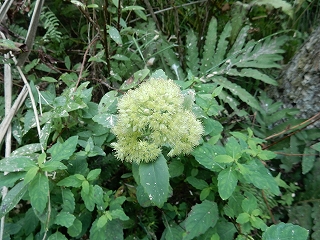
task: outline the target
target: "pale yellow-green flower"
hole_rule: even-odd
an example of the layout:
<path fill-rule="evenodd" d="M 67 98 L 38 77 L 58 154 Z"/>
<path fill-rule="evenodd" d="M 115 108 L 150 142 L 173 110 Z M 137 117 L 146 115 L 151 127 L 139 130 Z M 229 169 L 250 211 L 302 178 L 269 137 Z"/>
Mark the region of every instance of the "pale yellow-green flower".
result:
<path fill-rule="evenodd" d="M 191 152 L 194 146 L 198 145 L 200 139 L 203 132 L 203 128 L 200 121 L 196 119 L 191 110 L 185 109 L 183 105 L 184 99 L 179 87 L 171 80 L 159 79 L 152 79 L 141 84 L 137 89 L 128 91 L 120 100 L 118 104 L 118 113 L 117 122 L 112 130 L 117 138 L 117 142 L 113 143 L 112 145 L 116 151 L 116 157 L 122 160 L 139 163 L 154 161 L 160 154 L 163 146 L 168 146 L 172 149 L 167 155 L 172 156 L 180 154 L 186 154 Z"/>

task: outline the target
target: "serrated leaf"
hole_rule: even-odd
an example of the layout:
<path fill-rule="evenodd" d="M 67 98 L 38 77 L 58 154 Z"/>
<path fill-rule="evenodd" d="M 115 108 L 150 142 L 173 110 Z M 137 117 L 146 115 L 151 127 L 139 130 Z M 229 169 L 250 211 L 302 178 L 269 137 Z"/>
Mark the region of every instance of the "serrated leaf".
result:
<path fill-rule="evenodd" d="M 205 188 L 209 187 L 208 183 L 201 179 L 196 178 L 192 176 L 190 176 L 186 178 L 186 181 L 190 184 L 197 189 L 201 190 Z"/>
<path fill-rule="evenodd" d="M 183 173 L 184 169 L 184 163 L 183 165 L 180 161 L 176 160 L 173 160 L 169 165 L 169 173 L 171 178 L 179 176 Z"/>
<path fill-rule="evenodd" d="M 55 218 L 54 223 L 68 228 L 72 226 L 75 219 L 76 219 L 74 215 L 67 212 L 60 212 Z"/>
<path fill-rule="evenodd" d="M 246 197 L 243 201 L 242 200 L 241 206 L 243 210 L 244 211 L 251 214 L 253 210 L 255 210 L 257 207 L 257 200 L 254 195 L 248 192 L 245 193 Z"/>
<path fill-rule="evenodd" d="M 15 173 L 9 173 L 5 175 L 4 174 L 0 174 L 0 188 L 1 188 L 5 186 L 9 188 L 13 187 L 16 181 L 23 179 L 26 173 L 24 172 L 19 172 Z"/>
<path fill-rule="evenodd" d="M 288 223 L 286 224 L 281 222 L 280 224 L 269 226 L 266 230 L 262 235 L 262 240 L 286 239 L 290 239 L 294 240 L 296 239 L 303 240 L 307 240 L 308 238 L 308 230 L 299 226 Z"/>
<path fill-rule="evenodd" d="M 105 226 L 106 227 L 100 228 L 97 225 L 98 220 L 96 220 L 94 221 L 90 230 L 90 240 L 100 240 L 105 239 L 122 240 L 124 239 L 123 234 L 123 228 L 121 220 L 115 219 L 111 221 L 108 221 Z"/>
<path fill-rule="evenodd" d="M 49 240 L 69 240 L 64 236 L 66 235 L 64 235 L 60 232 L 55 232 L 55 233 L 49 236 L 48 239 Z"/>
<path fill-rule="evenodd" d="M 190 70 L 193 75 L 196 76 L 198 75 L 199 67 L 199 62 L 200 62 L 198 57 L 199 53 L 197 43 L 197 38 L 192 29 L 189 31 L 188 32 L 186 38 L 186 57 L 187 63 L 186 61 L 187 66 Z"/>
<path fill-rule="evenodd" d="M 218 176 L 218 190 L 220 197 L 224 200 L 228 199 L 231 196 L 235 189 L 237 185 L 238 179 L 236 174 L 232 168 L 230 167 L 231 168 L 227 168 L 221 171 Z"/>
<path fill-rule="evenodd" d="M 77 175 L 72 175 L 67 177 L 63 179 L 57 183 L 58 186 L 73 187 L 80 187 L 82 185 L 82 181 L 84 180 L 79 179 L 79 174 Z"/>
<path fill-rule="evenodd" d="M 49 187 L 49 181 L 47 177 L 42 173 L 39 172 L 30 183 L 28 188 L 29 192 L 30 200 L 32 207 L 36 209 L 39 213 L 42 213 L 46 207 L 47 203 L 48 203 Z"/>
<path fill-rule="evenodd" d="M 108 113 L 101 113 L 103 114 L 99 114 L 93 117 L 92 120 L 98 123 L 107 128 L 111 128 L 115 126 L 117 117 L 116 115 Z"/>
<path fill-rule="evenodd" d="M 118 218 L 123 221 L 125 221 L 129 220 L 129 218 L 124 212 L 122 209 L 114 209 L 116 210 L 112 210 L 110 213 L 112 217 L 112 219 L 114 219 Z"/>
<path fill-rule="evenodd" d="M 101 169 L 96 169 L 92 170 L 88 173 L 87 178 L 88 181 L 92 181 L 96 179 L 99 175 L 101 173 Z"/>
<path fill-rule="evenodd" d="M 75 219 L 72 226 L 69 227 L 67 233 L 68 231 L 68 234 L 72 237 L 76 237 L 81 233 L 82 229 L 82 222 L 80 220 L 76 219 Z"/>
<path fill-rule="evenodd" d="M 253 108 L 259 111 L 263 111 L 257 99 L 244 89 L 242 88 L 238 85 L 229 81 L 225 78 L 220 76 L 217 76 L 212 79 L 212 80 L 230 91 L 233 95 L 235 95 L 241 99 L 244 103 L 246 103 Z"/>
<path fill-rule="evenodd" d="M 236 221 L 237 223 L 242 224 L 243 224 L 249 221 L 250 217 L 251 216 L 247 213 L 240 213 L 237 218 Z"/>
<path fill-rule="evenodd" d="M 87 209 L 90 211 L 93 211 L 95 206 L 95 202 L 94 189 L 92 185 L 89 185 L 88 188 L 86 183 L 82 185 L 85 187 L 82 187 L 81 192 L 81 197 L 83 200 Z M 84 181 L 82 182 L 86 182 L 88 181 Z"/>
<path fill-rule="evenodd" d="M 305 148 L 304 151 L 302 159 L 302 173 L 305 174 L 307 173 L 313 168 L 315 159 L 316 157 L 316 151 L 314 149 L 310 148 Z"/>
<path fill-rule="evenodd" d="M 161 153 L 158 158 L 155 162 L 147 163 L 141 163 L 139 166 L 140 183 L 143 187 L 148 196 L 152 203 L 159 207 L 163 206 L 167 199 L 169 194 L 169 173 L 167 164 L 166 160 Z"/>
<path fill-rule="evenodd" d="M 97 224 L 97 228 L 101 228 L 105 226 L 107 222 L 112 220 L 113 219 L 109 217 L 111 216 L 109 216 L 105 214 L 101 216 L 98 218 Z"/>
<path fill-rule="evenodd" d="M 214 135 L 218 135 L 222 132 L 223 128 L 223 127 L 220 122 L 217 121 L 211 118 L 202 119 L 205 130 L 204 136 L 209 134 L 213 136 Z"/>
<path fill-rule="evenodd" d="M 276 81 L 267 75 L 258 70 L 250 68 L 244 68 L 239 72 L 235 69 L 230 69 L 227 73 L 228 75 L 233 76 L 248 77 L 256 79 L 264 82 L 271 85 L 278 86 L 278 85 L 277 81 Z"/>
<path fill-rule="evenodd" d="M 185 221 L 185 226 L 186 232 L 187 234 L 182 238 L 185 240 L 193 239 L 193 238 L 198 236 L 206 232 L 210 227 L 214 227 L 217 222 L 218 218 L 218 208 L 216 203 L 206 200 L 204 200 L 201 204 L 197 204 L 193 206 L 191 211 Z"/>
<path fill-rule="evenodd" d="M 66 212 L 73 213 L 75 209 L 75 200 L 74 195 L 70 189 L 66 188 L 61 188 L 61 194 L 63 203 L 62 206 L 62 210 Z"/>
<path fill-rule="evenodd" d="M 225 150 L 223 147 L 209 144 L 208 143 L 204 143 L 204 144 L 196 148 L 192 153 L 196 160 L 205 167 L 212 171 L 219 171 L 225 168 L 225 164 L 222 164 L 214 161 L 214 157 L 218 155 L 226 154 Z"/>
<path fill-rule="evenodd" d="M 3 199 L 0 206 L 0 218 L 4 217 L 7 213 L 15 207 L 26 192 L 28 188 L 28 185 L 25 185 L 24 181 L 20 181 L 22 182 L 17 183 L 13 188 L 9 190 L 5 197 Z"/>
<path fill-rule="evenodd" d="M 30 157 L 24 156 L 11 156 L 13 157 L 8 157 L 1 160 L 0 163 L 0 171 L 7 172 L 11 172 L 26 171 L 35 166 L 36 166 L 36 164 Z"/>
<path fill-rule="evenodd" d="M 51 161 L 57 161 L 66 160 L 70 158 L 75 151 L 78 141 L 78 136 L 73 136 L 69 138 L 63 143 L 59 143 L 59 142 L 53 145 L 47 152 L 51 153 Z"/>
<path fill-rule="evenodd" d="M 220 65 L 225 57 L 226 51 L 229 44 L 229 41 L 226 39 L 229 38 L 231 35 L 232 27 L 230 22 L 227 22 L 227 23 L 224 28 L 219 37 L 219 41 L 218 42 L 217 47 L 213 60 L 212 66 L 214 67 Z"/>
<path fill-rule="evenodd" d="M 235 161 L 231 156 L 227 155 L 219 155 L 215 157 L 214 158 L 213 160 L 218 163 L 223 163 L 221 164 L 226 163 L 231 163 Z"/>
<path fill-rule="evenodd" d="M 201 61 L 200 72 L 201 75 L 206 75 L 208 70 L 212 68 L 213 67 L 212 64 L 214 58 L 216 45 L 217 37 L 217 22 L 216 18 L 213 17 L 210 22 L 208 28 L 207 34 L 204 47 L 203 48 L 203 57 Z"/>
<path fill-rule="evenodd" d="M 56 161 L 51 161 L 53 160 L 49 161 L 48 161 L 44 163 L 42 168 L 40 168 L 44 171 L 52 172 L 53 171 L 67 169 L 67 168 L 63 163 Z"/>
<path fill-rule="evenodd" d="M 320 152 L 320 142 L 317 143 L 311 146 L 312 148 L 319 152 Z"/>

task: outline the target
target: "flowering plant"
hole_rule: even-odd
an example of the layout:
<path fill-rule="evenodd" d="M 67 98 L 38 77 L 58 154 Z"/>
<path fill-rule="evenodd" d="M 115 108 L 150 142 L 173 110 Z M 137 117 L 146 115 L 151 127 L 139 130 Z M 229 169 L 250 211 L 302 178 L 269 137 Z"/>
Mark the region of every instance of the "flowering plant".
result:
<path fill-rule="evenodd" d="M 196 119 L 191 110 L 184 107 L 184 97 L 180 90 L 179 86 L 171 80 L 151 78 L 150 80 L 141 84 L 137 89 L 128 91 L 120 100 L 118 104 L 118 113 L 117 122 L 112 130 L 117 138 L 117 142 L 113 143 L 112 145 L 116 151 L 117 158 L 130 162 L 148 162 L 156 160 L 162 150 L 163 145 L 171 148 L 167 156 L 172 156 L 190 153 L 194 146 L 198 145 L 200 139 L 203 132 L 203 128 L 200 121 Z"/>

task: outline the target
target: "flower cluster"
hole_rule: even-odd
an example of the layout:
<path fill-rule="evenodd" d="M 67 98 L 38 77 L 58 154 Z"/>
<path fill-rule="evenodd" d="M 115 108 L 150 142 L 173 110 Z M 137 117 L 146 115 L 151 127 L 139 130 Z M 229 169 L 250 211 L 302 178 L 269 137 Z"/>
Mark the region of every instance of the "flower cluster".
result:
<path fill-rule="evenodd" d="M 191 111 L 183 107 L 184 98 L 179 88 L 172 80 L 156 79 L 152 79 L 141 84 L 137 89 L 128 91 L 120 100 L 118 104 L 118 116 L 116 125 L 111 129 L 117 138 L 117 142 L 113 143 L 112 146 L 116 151 L 116 155 L 118 159 L 136 163 L 145 162 L 149 162 L 155 160 L 161 152 L 162 146 L 168 146 L 172 150 L 167 154 L 171 156 L 190 153 L 194 146 L 198 145 L 200 139 L 203 132 L 203 128 L 200 122 Z"/>

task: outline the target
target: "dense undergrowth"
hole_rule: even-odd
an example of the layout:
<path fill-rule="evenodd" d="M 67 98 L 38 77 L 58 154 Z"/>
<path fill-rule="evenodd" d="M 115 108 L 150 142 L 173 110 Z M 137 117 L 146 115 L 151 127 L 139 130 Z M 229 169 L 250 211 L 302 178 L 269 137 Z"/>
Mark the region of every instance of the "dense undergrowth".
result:
<path fill-rule="evenodd" d="M 1 136 L 0 185 L 3 189 L 0 209 L 2 239 L 209 239 L 213 240 L 252 239 L 319 239 L 320 229 L 318 221 L 320 209 L 319 129 L 307 128 L 314 119 L 296 119 L 297 109 L 283 109 L 281 103 L 269 98 L 265 92 L 269 85 L 277 86 L 277 77 L 283 66 L 294 54 L 311 28 L 309 15 L 317 16 L 320 8 L 316 1 L 301 1 L 297 4 L 281 1 L 248 1 L 244 3 L 232 1 L 80 1 L 56 1 L 46 1 L 42 7 L 42 1 L 17 1 L 6 9 L 7 2 L 2 4 L 3 21 L 1 46 L 4 89 L 0 98 Z M 27 36 L 38 26 L 34 40 Z M 30 23 L 31 16 L 37 16 L 37 11 L 41 12 L 36 21 Z M 10 112 L 11 104 L 16 104 L 14 110 Z M 32 43 L 24 45 L 26 38 Z"/>

